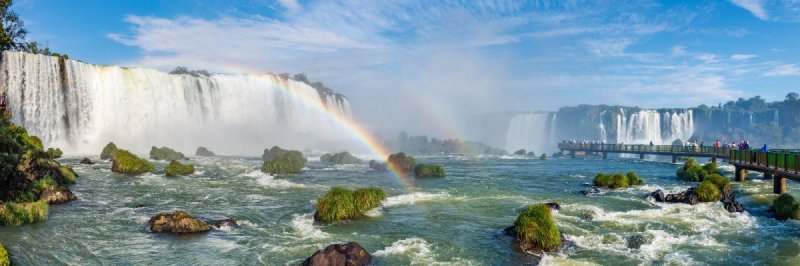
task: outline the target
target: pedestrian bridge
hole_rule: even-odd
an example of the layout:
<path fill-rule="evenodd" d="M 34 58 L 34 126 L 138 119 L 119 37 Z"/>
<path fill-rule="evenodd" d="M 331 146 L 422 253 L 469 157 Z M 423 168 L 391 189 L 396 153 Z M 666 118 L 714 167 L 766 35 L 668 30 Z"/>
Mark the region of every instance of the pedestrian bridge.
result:
<path fill-rule="evenodd" d="M 562 153 L 567 152 L 573 157 L 577 155 L 592 153 L 602 154 L 603 158 L 606 159 L 609 153 L 638 154 L 642 160 L 646 154 L 654 155 L 672 156 L 672 162 L 676 163 L 678 157 L 710 157 L 712 161 L 716 162 L 718 158 L 729 158 L 732 148 L 703 146 L 652 145 L 638 144 L 598 144 L 560 143 L 558 146 Z"/>

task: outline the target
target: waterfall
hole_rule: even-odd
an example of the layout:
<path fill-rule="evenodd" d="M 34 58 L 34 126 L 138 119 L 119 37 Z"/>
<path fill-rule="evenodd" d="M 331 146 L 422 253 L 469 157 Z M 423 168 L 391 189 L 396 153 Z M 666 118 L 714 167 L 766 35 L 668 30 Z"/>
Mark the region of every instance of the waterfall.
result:
<path fill-rule="evenodd" d="M 556 143 L 560 140 L 557 139 L 556 130 L 556 124 L 557 112 L 553 112 L 552 115 L 552 117 L 550 125 L 550 139 L 551 143 Z"/>
<path fill-rule="evenodd" d="M 606 113 L 606 111 L 602 111 L 599 117 L 599 124 L 600 140 L 604 142 L 608 141 L 607 140 L 607 132 L 605 128 L 604 121 L 605 120 L 603 120 Z"/>
<path fill-rule="evenodd" d="M 655 144 L 669 144 L 677 139 L 685 141 L 692 137 L 694 133 L 693 114 L 691 110 L 671 111 L 640 110 L 640 111 L 631 113 L 627 118 L 623 110 L 617 117 L 617 142 L 622 142 L 628 144 L 646 144 L 651 141 Z"/>
<path fill-rule="evenodd" d="M 191 154 L 197 146 L 205 146 L 216 151 L 233 154 L 258 154 L 273 144 L 297 148 L 323 147 L 327 145 L 342 145 L 341 140 L 350 140 L 344 130 L 324 112 L 350 117 L 350 109 L 347 99 L 339 95 L 319 92 L 306 84 L 270 74 L 260 75 L 229 75 L 215 74 L 210 76 L 174 75 L 150 69 L 94 65 L 56 57 L 5 51 L 0 66 L 0 92 L 7 92 L 14 122 L 25 127 L 31 134 L 39 136 L 46 146 L 59 147 L 68 153 L 97 154 L 108 141 L 138 153 L 144 153 L 152 146 L 168 146 Z"/>
<path fill-rule="evenodd" d="M 511 120 L 506 135 L 505 147 L 509 152 L 513 152 L 519 149 L 525 149 L 529 151 L 534 151 L 536 154 L 555 150 L 555 142 L 550 141 L 552 137 L 549 128 L 550 124 L 548 118 L 550 117 L 548 113 L 529 113 L 516 115 Z M 552 116 L 553 121 L 556 116 Z"/>

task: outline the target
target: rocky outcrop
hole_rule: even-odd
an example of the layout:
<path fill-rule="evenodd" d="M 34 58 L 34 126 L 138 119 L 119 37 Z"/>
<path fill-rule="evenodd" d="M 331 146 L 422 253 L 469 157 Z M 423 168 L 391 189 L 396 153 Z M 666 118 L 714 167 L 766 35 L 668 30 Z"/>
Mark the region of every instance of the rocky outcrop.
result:
<path fill-rule="evenodd" d="M 312 256 L 303 261 L 302 266 L 317 266 L 340 265 L 354 266 L 369 265 L 372 259 L 372 255 L 356 242 L 351 242 L 344 244 L 336 244 L 330 245 L 324 249 L 316 251 Z"/>
<path fill-rule="evenodd" d="M 369 167 L 373 170 L 379 172 L 383 172 L 387 171 L 387 167 L 386 164 L 382 163 L 380 163 L 374 160 L 370 160 L 369 163 Z"/>
<path fill-rule="evenodd" d="M 226 219 L 216 220 L 210 220 L 207 222 L 216 228 L 219 228 L 227 226 L 228 227 L 239 227 L 238 223 L 234 220 L 233 219 L 225 218 Z"/>
<path fill-rule="evenodd" d="M 172 213 L 160 213 L 153 217 L 148 222 L 148 226 L 151 232 L 162 233 L 175 233 L 179 234 L 188 233 L 194 233 L 208 231 L 211 229 L 208 223 L 205 222 L 193 217 L 187 213 L 179 210 Z"/>
<path fill-rule="evenodd" d="M 736 212 L 743 212 L 744 210 L 743 206 L 737 201 L 736 202 L 735 197 L 732 191 L 727 191 L 723 193 L 723 198 L 721 201 L 723 204 L 725 209 L 731 213 Z"/>
<path fill-rule="evenodd" d="M 545 205 L 549 207 L 553 210 L 560 211 L 561 209 L 561 208 L 559 204 L 554 202 L 549 202 L 551 203 L 545 203 Z"/>
<path fill-rule="evenodd" d="M 48 189 L 40 194 L 39 199 L 44 200 L 49 204 L 60 204 L 69 202 L 78 199 L 72 192 L 67 189 Z"/>
<path fill-rule="evenodd" d="M 700 199 L 696 193 L 694 188 L 690 188 L 685 191 L 677 193 L 664 195 L 666 194 L 662 190 L 658 190 L 649 194 L 653 199 L 658 202 L 683 203 L 693 205 L 700 203 Z M 735 200 L 735 197 L 732 191 L 729 190 L 724 193 L 723 199 L 721 201 L 727 211 L 731 212 L 743 212 L 744 210 L 743 206 Z"/>
<path fill-rule="evenodd" d="M 91 165 L 96 163 L 92 162 L 89 158 L 83 158 L 80 162 L 80 164 L 84 164 Z"/>

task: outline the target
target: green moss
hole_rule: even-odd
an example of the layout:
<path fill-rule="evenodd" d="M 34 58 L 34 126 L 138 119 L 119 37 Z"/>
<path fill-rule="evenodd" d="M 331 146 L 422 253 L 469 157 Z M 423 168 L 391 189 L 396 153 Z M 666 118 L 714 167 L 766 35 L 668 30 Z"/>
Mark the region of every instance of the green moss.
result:
<path fill-rule="evenodd" d="M 677 177 L 682 180 L 693 182 L 701 182 L 705 180 L 705 178 L 714 174 L 719 174 L 719 172 L 716 163 L 710 162 L 703 166 L 698 165 L 694 158 L 689 158 L 685 163 L 682 168 L 678 169 L 676 173 Z"/>
<path fill-rule="evenodd" d="M 326 223 L 330 223 L 345 220 L 350 220 L 362 217 L 366 211 L 379 206 L 381 201 L 385 199 L 387 195 L 382 189 L 374 187 L 368 188 L 361 188 L 354 191 L 339 187 L 333 187 L 323 196 L 317 199 L 317 203 L 315 217 L 318 220 Z"/>
<path fill-rule="evenodd" d="M 144 159 L 140 158 L 126 150 L 120 150 L 122 149 L 116 151 L 112 160 L 112 171 L 116 173 L 120 173 L 134 175 L 150 172 L 153 172 L 155 169 L 154 165 Z"/>
<path fill-rule="evenodd" d="M 117 150 L 119 150 L 117 146 L 112 142 L 109 142 L 103 149 L 101 153 L 100 158 L 103 160 L 108 160 L 113 158 L 114 154 Z"/>
<path fill-rule="evenodd" d="M 634 172 L 632 171 L 626 174 L 626 177 L 629 185 L 632 186 L 639 185 L 643 185 L 645 181 Z"/>
<path fill-rule="evenodd" d="M 695 192 L 699 198 L 700 202 L 714 202 L 718 201 L 722 199 L 722 194 L 718 187 L 714 183 L 708 180 L 702 182 L 696 187 Z"/>
<path fill-rule="evenodd" d="M 4 205 L 0 206 L 0 225 L 17 226 L 28 223 L 34 223 L 46 219 L 48 215 L 49 207 L 46 201 L 42 200 L 29 203 L 7 203 Z"/>
<path fill-rule="evenodd" d="M 446 172 L 444 168 L 440 165 L 428 164 L 418 164 L 414 169 L 415 176 L 420 178 L 427 177 L 442 177 L 446 176 Z"/>
<path fill-rule="evenodd" d="M 58 169 L 63 178 L 63 179 L 66 184 L 75 184 L 77 181 L 77 175 L 73 170 L 73 169 L 68 166 L 60 166 Z"/>
<path fill-rule="evenodd" d="M 560 232 L 551 213 L 551 208 L 543 204 L 536 204 L 519 214 L 514 223 L 514 230 L 519 241 L 523 241 L 545 250 L 551 250 L 560 246 L 562 242 Z"/>
<path fill-rule="evenodd" d="M 261 170 L 266 173 L 279 174 L 298 174 L 302 172 L 302 168 L 306 165 L 307 160 L 300 151 L 292 150 L 285 150 L 278 155 L 274 157 L 270 156 L 271 160 L 263 163 Z"/>
<path fill-rule="evenodd" d="M 63 153 L 60 149 L 56 148 L 48 148 L 46 152 L 48 158 L 49 157 L 51 159 L 56 159 L 60 158 L 63 154 Z"/>
<path fill-rule="evenodd" d="M 716 173 L 712 174 L 705 178 L 705 180 L 712 182 L 722 193 L 726 192 L 731 190 L 731 183 L 729 179 L 728 178 Z"/>
<path fill-rule="evenodd" d="M 634 185 L 640 185 L 644 184 L 643 178 L 638 177 L 634 172 L 630 172 L 626 175 L 620 174 L 608 174 L 600 173 L 595 176 L 593 183 L 595 186 L 609 188 L 613 189 L 622 188 L 627 188 Z"/>
<path fill-rule="evenodd" d="M 198 149 L 196 151 L 195 156 L 207 157 L 211 157 L 215 156 L 215 153 L 211 152 L 211 151 L 204 147 L 198 147 Z"/>
<path fill-rule="evenodd" d="M 0 242 L 0 266 L 8 266 L 10 265 L 10 261 L 9 256 L 6 250 L 2 244 Z"/>
<path fill-rule="evenodd" d="M 195 167 L 191 164 L 187 165 L 183 165 L 181 164 L 177 161 L 176 160 L 172 160 L 169 165 L 165 168 L 165 173 L 167 176 L 171 176 L 188 175 L 193 174 L 195 171 Z"/>
<path fill-rule="evenodd" d="M 387 165 L 392 168 L 396 170 L 407 174 L 412 172 L 415 168 L 417 163 L 416 159 L 401 152 L 401 153 L 392 154 L 388 157 L 387 161 Z"/>
<path fill-rule="evenodd" d="M 361 160 L 352 155 L 348 152 L 342 152 L 334 154 L 327 153 L 323 155 L 320 159 L 320 161 L 327 163 L 338 164 L 354 164 L 359 163 L 362 161 Z"/>
<path fill-rule="evenodd" d="M 771 208 L 775 213 L 776 217 L 779 219 L 791 219 L 800 220 L 800 205 L 791 195 L 784 193 L 774 200 Z"/>
<path fill-rule="evenodd" d="M 181 153 L 176 151 L 170 148 L 166 147 L 156 148 L 158 147 L 152 147 L 149 155 L 151 159 L 158 160 L 163 160 L 167 161 L 178 160 L 184 159 L 186 157 Z"/>

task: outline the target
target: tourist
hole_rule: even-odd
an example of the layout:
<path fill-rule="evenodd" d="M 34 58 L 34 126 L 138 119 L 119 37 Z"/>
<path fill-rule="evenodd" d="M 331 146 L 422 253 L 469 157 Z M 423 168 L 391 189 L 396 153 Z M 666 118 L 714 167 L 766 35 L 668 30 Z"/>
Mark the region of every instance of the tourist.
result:
<path fill-rule="evenodd" d="M 761 152 L 767 152 L 769 151 L 767 145 L 768 144 L 764 144 L 762 148 L 761 147 Z"/>

